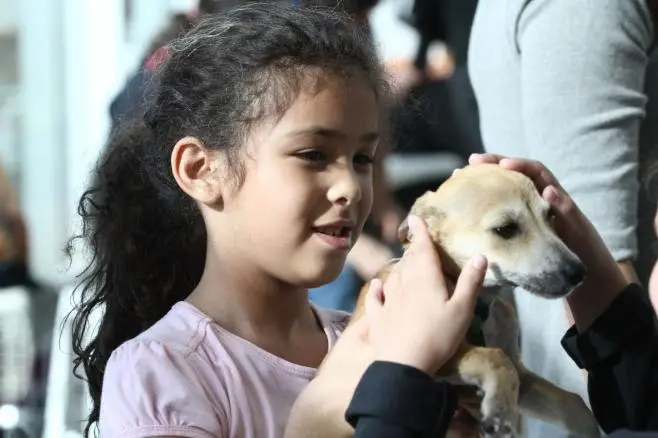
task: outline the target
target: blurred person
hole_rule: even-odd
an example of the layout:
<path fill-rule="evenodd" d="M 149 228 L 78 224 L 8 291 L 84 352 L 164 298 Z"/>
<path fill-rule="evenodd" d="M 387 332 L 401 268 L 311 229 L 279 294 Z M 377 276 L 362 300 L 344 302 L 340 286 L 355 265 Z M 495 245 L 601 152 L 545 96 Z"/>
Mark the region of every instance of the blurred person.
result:
<path fill-rule="evenodd" d="M 469 70 L 479 109 L 481 132 L 486 150 L 505 155 L 537 159 L 550 168 L 601 234 L 604 241 L 628 279 L 646 285 L 656 255 L 651 251 L 656 241 L 651 225 L 656 203 L 640 192 L 640 174 L 644 168 L 648 151 L 658 143 L 658 112 L 656 107 L 658 72 L 652 50 L 655 40 L 654 27 L 655 1 L 637 0 L 480 0 L 474 20 L 469 49 Z M 556 338 L 569 327 L 570 315 L 559 302 L 550 302 L 522 293 L 515 296 L 520 319 L 523 361 L 530 369 L 564 388 L 586 397 L 585 381 L 581 372 L 558 347 Z M 527 436 L 556 438 L 564 435 L 551 426 L 528 419 Z M 543 318 L 535 317 L 541 308 Z"/>
<path fill-rule="evenodd" d="M 224 10 L 238 4 L 239 0 L 199 0 L 197 8 L 186 13 L 173 14 L 165 25 L 152 40 L 143 56 L 135 73 L 129 77 L 124 87 L 112 101 L 109 108 L 113 131 L 121 121 L 129 120 L 140 115 L 146 95 L 150 75 L 166 56 L 166 45 L 190 30 L 201 17 Z"/>
<path fill-rule="evenodd" d="M 419 38 L 418 48 L 414 58 L 408 62 L 407 68 L 420 76 L 408 96 L 394 112 L 396 132 L 395 136 L 400 153 L 422 153 L 445 151 L 459 155 L 465 162 L 472 153 L 482 152 L 483 148 L 479 130 L 478 110 L 467 70 L 467 52 L 470 36 L 471 27 L 478 0 L 414 0 L 411 13 L 401 17 L 417 31 Z M 438 42 L 444 43 L 445 50 L 438 49 Z M 444 68 L 439 67 L 443 59 Z"/>
<path fill-rule="evenodd" d="M 0 287 L 22 286 L 31 287 L 37 286 L 29 273 L 28 262 L 28 233 L 16 190 L 1 162 L 0 164 Z"/>

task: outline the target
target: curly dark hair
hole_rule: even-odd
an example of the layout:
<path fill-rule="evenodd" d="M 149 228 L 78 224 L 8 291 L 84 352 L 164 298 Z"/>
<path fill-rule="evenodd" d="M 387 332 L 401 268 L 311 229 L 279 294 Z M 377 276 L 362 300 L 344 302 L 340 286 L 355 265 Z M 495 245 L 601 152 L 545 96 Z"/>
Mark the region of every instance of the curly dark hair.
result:
<path fill-rule="evenodd" d="M 105 368 L 112 352 L 124 342 L 133 338 L 163 317 L 175 303 L 186 298 L 199 282 L 204 267 L 206 247 L 206 230 L 198 207 L 176 184 L 170 168 L 170 155 L 176 142 L 187 135 L 197 137 L 206 147 L 220 149 L 230 162 L 231 178 L 241 179 L 241 163 L 237 154 L 254 122 L 282 114 L 301 90 L 303 80 L 310 75 L 344 78 L 357 76 L 365 78 L 380 100 L 387 87 L 374 48 L 365 32 L 345 15 L 322 8 L 302 8 L 270 3 L 249 5 L 205 17 L 189 32 L 171 44 L 168 56 L 157 72 L 142 116 L 114 131 L 92 174 L 90 185 L 79 201 L 78 212 L 82 219 L 82 231 L 69 242 L 69 255 L 77 238 L 81 239 L 89 249 L 91 260 L 80 274 L 76 294 L 80 297 L 73 314 L 73 346 L 76 377 L 82 366 L 93 404 L 84 436 L 99 419 L 102 386 Z M 91 314 L 99 310 L 103 313 L 99 327 L 91 327 Z"/>

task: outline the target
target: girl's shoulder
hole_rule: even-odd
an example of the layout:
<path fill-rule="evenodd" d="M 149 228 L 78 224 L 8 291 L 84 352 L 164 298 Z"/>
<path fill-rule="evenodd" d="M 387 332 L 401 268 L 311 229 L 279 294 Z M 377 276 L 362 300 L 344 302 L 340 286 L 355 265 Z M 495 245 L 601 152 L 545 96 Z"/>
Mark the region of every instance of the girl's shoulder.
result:
<path fill-rule="evenodd" d="M 100 427 L 102 435 L 113 436 L 144 436 L 161 435 L 172 436 L 184 433 L 188 436 L 201 437 L 222 436 L 226 423 L 228 402 L 225 387 L 220 384 L 209 386 L 218 376 L 204 354 L 203 345 L 209 323 L 205 316 L 183 301 L 175 305 L 162 319 L 140 335 L 124 343 L 112 352 L 105 370 L 101 400 Z"/>

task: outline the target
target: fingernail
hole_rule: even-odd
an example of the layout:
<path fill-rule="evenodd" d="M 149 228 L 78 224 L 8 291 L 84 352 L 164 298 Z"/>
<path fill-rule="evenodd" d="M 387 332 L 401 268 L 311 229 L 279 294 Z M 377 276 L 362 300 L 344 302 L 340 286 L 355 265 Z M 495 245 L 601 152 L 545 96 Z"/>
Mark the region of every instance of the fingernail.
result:
<path fill-rule="evenodd" d="M 413 234 L 418 230 L 421 225 L 422 219 L 415 215 L 409 215 L 407 220 L 411 237 L 413 237 Z"/>
<path fill-rule="evenodd" d="M 472 266 L 476 269 L 480 271 L 484 270 L 486 268 L 487 262 L 486 258 L 482 255 L 477 255 L 472 258 L 470 262 Z"/>
<path fill-rule="evenodd" d="M 375 291 L 382 287 L 382 283 L 380 279 L 375 278 L 371 280 L 370 289 L 371 291 Z"/>
<path fill-rule="evenodd" d="M 552 186 L 548 186 L 546 189 L 546 200 L 550 203 L 552 203 L 559 200 L 559 194 L 556 189 L 556 188 Z"/>

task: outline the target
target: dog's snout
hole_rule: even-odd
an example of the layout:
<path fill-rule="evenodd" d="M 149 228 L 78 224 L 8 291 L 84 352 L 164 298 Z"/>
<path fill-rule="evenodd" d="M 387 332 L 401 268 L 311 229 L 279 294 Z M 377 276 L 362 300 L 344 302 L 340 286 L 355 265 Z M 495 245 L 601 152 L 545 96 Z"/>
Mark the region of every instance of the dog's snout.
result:
<path fill-rule="evenodd" d="M 580 284 L 584 280 L 586 273 L 586 269 L 583 263 L 574 261 L 566 265 L 564 272 L 564 276 L 569 284 L 574 286 Z"/>

